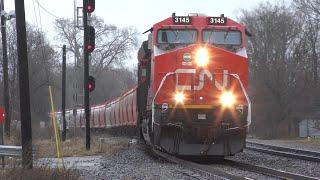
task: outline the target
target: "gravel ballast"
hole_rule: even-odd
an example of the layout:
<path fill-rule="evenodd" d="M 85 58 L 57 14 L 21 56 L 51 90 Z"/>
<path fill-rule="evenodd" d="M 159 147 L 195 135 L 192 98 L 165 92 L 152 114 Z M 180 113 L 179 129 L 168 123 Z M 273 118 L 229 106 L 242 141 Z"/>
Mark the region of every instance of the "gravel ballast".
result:
<path fill-rule="evenodd" d="M 267 154 L 253 151 L 249 150 L 244 150 L 244 152 L 238 154 L 232 157 L 227 158 L 237 161 L 244 162 L 250 164 L 262 166 L 274 169 L 279 170 L 285 171 L 293 173 L 300 174 L 308 176 L 316 177 L 320 178 L 320 163 L 313 162 L 302 160 L 272 155 Z"/>
<path fill-rule="evenodd" d="M 126 179 L 162 180 L 173 179 L 171 180 L 185 179 L 189 180 L 200 179 L 220 179 L 215 177 L 212 174 L 187 168 L 164 160 L 155 156 L 144 146 L 138 144 L 132 145 L 127 149 L 123 150 L 116 154 L 111 156 L 95 156 L 73 157 L 68 157 L 64 158 L 65 167 L 77 170 L 80 176 L 86 179 Z M 217 170 L 224 171 L 239 176 L 247 177 L 255 179 L 273 179 L 262 175 L 241 170 L 217 163 L 211 163 L 210 166 Z M 39 164 L 44 165 L 50 165 L 50 167 L 57 167 L 57 163 L 61 164 L 59 160 L 55 158 L 43 158 L 39 160 Z"/>
<path fill-rule="evenodd" d="M 82 176 L 86 179 L 151 179 L 191 179 L 214 179 L 210 174 L 199 172 L 192 170 L 186 169 L 178 165 L 166 162 L 160 159 L 153 157 L 137 146 L 132 146 L 127 150 L 123 151 L 117 154 L 110 157 L 99 157 L 99 163 L 94 166 L 90 168 L 81 168 L 77 167 L 81 176 Z"/>
<path fill-rule="evenodd" d="M 70 157 L 64 158 L 64 161 L 66 168 L 76 169 L 84 179 L 155 179 L 206 179 L 214 179 L 214 176 L 208 173 L 203 172 L 191 169 L 172 163 L 168 162 L 153 155 L 146 147 L 136 143 L 135 139 L 132 144 L 132 139 L 126 139 L 131 145 L 113 155 L 88 156 L 82 157 Z M 243 150 L 245 151 L 232 157 L 227 157 L 228 159 L 271 168 L 309 176 L 320 177 L 320 164 L 312 162 L 301 160 L 271 155 L 247 150 Z M 228 166 L 222 163 L 212 163 L 208 165 L 215 169 L 239 176 L 255 179 L 274 179 L 274 178 Z M 53 167 L 57 167 L 57 159 L 48 158 L 40 160 L 41 164 L 49 164 Z M 114 144 L 115 139 L 110 138 L 110 143 Z M 109 148 L 107 144 L 105 148 Z M 104 143 L 108 144 L 108 141 Z"/>

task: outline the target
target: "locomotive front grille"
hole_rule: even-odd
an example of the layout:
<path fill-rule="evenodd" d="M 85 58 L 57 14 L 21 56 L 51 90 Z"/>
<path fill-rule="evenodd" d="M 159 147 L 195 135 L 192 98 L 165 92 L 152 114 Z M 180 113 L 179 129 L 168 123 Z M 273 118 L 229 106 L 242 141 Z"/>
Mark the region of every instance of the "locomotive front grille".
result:
<path fill-rule="evenodd" d="M 169 113 L 168 120 L 171 122 L 181 122 L 184 124 L 198 124 L 213 125 L 215 122 L 216 118 L 215 113 L 217 110 L 218 109 L 171 109 Z"/>
<path fill-rule="evenodd" d="M 169 108 L 163 112 L 160 108 L 156 108 L 155 121 L 164 125 L 168 123 L 173 124 L 177 124 L 189 126 L 206 126 L 214 128 L 220 128 L 224 129 L 240 127 L 241 128 L 246 125 L 247 111 L 247 107 L 244 107 L 243 111 L 240 112 L 236 110 L 231 113 L 231 110 L 226 109 L 222 111 L 220 107 L 218 107 L 207 109 L 188 108 L 184 109 L 180 108 Z"/>

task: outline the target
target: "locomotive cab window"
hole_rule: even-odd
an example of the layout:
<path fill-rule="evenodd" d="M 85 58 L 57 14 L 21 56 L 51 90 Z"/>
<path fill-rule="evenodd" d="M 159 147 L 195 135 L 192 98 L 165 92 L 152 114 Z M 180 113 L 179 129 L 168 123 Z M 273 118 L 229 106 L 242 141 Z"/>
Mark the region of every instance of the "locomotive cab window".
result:
<path fill-rule="evenodd" d="M 183 29 L 179 30 L 175 29 L 162 29 L 158 31 L 157 37 L 158 43 L 160 48 L 166 50 L 173 49 L 177 47 L 185 46 L 191 44 L 193 44 L 197 42 L 197 31 L 195 30 L 187 30 Z"/>
<path fill-rule="evenodd" d="M 242 39 L 241 32 L 237 30 L 204 30 L 203 33 L 203 42 L 206 43 L 212 44 L 217 46 L 226 48 L 229 50 L 235 51 L 238 47 L 240 47 L 242 43 Z"/>

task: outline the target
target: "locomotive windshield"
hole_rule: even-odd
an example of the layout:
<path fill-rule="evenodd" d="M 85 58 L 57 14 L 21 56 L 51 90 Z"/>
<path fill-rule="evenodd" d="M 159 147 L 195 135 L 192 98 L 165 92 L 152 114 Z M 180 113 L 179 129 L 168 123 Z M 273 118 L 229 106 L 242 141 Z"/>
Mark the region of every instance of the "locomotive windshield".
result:
<path fill-rule="evenodd" d="M 197 34 L 196 30 L 173 30 L 169 29 L 171 30 L 159 30 L 158 33 L 158 43 L 161 44 L 191 44 L 196 43 L 197 39 Z"/>
<path fill-rule="evenodd" d="M 218 45 L 241 45 L 241 33 L 240 31 L 230 30 L 204 30 L 203 33 L 203 41 L 207 43 Z"/>

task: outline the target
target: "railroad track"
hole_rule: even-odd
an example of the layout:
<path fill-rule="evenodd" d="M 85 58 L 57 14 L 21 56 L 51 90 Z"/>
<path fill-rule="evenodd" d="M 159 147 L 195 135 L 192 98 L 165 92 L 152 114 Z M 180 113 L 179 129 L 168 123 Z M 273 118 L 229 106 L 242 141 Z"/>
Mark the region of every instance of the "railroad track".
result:
<path fill-rule="evenodd" d="M 200 164 L 195 162 L 189 161 L 182 159 L 179 158 L 157 150 L 153 150 L 154 153 L 160 157 L 163 158 L 168 161 L 171 162 L 178 164 L 191 169 L 206 173 L 208 173 L 214 176 L 214 179 L 232 179 L 239 180 L 250 179 L 252 178 L 246 177 L 242 177 L 227 173 L 223 171 L 218 170 L 213 167 L 213 164 Z M 283 171 L 265 167 L 259 166 L 254 165 L 236 161 L 227 159 L 226 159 L 222 161 L 223 166 L 224 165 L 231 166 L 231 167 L 260 174 L 281 179 L 296 179 L 301 180 L 299 179 L 308 180 L 317 180 L 318 178 L 302 175 Z"/>
<path fill-rule="evenodd" d="M 286 147 L 269 145 L 250 141 L 247 140 L 246 143 L 246 149 L 264 153 L 281 156 L 288 157 L 292 158 L 305 160 L 309 161 L 320 162 L 320 152 L 303 150 L 290 148 Z"/>
<path fill-rule="evenodd" d="M 319 178 L 307 176 L 279 170 L 277 170 L 270 168 L 254 165 L 236 161 L 225 159 L 224 161 L 227 165 L 247 171 L 249 171 L 265 175 L 281 179 L 308 180 L 316 180 Z"/>
<path fill-rule="evenodd" d="M 214 179 L 220 179 L 227 180 L 231 179 L 238 180 L 244 180 L 249 178 L 246 178 L 237 176 L 221 171 L 215 169 L 210 165 L 201 164 L 190 161 L 185 160 L 168 154 L 155 149 L 153 149 L 153 152 L 160 157 L 170 162 L 181 165 L 188 168 L 202 172 L 207 173 L 208 173 L 214 176 Z"/>

